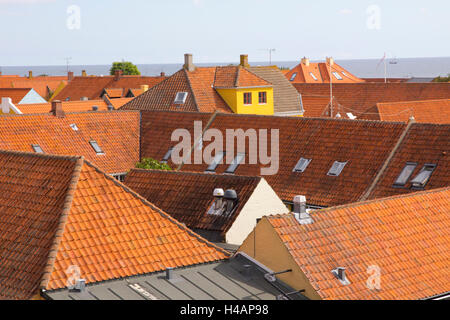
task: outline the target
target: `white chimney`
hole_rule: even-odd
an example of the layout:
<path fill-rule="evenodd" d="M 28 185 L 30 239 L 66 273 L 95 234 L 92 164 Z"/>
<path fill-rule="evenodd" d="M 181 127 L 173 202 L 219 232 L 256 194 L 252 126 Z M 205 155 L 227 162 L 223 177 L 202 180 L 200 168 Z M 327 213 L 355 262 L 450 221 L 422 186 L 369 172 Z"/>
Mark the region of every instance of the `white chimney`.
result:
<path fill-rule="evenodd" d="M 9 114 L 11 110 L 15 113 L 18 114 L 22 114 L 22 112 L 12 103 L 12 99 L 8 97 L 2 97 L 1 104 L 1 109 L 3 114 Z"/>
<path fill-rule="evenodd" d="M 297 221 L 301 224 L 309 224 L 313 223 L 313 221 L 309 214 L 307 213 L 306 208 L 306 197 L 301 195 L 299 195 L 294 197 L 293 203 L 294 203 L 293 213 Z"/>

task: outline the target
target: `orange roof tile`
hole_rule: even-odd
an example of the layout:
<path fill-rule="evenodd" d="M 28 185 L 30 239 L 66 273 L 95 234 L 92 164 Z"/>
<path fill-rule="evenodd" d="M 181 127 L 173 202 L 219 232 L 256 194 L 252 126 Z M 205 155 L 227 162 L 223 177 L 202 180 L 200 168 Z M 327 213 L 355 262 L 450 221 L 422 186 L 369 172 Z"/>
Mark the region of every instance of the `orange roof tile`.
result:
<path fill-rule="evenodd" d="M 0 88 L 0 100 L 1 102 L 1 98 L 6 97 L 4 98 L 8 97 L 12 99 L 12 103 L 17 104 L 30 92 L 31 88 Z"/>
<path fill-rule="evenodd" d="M 82 155 L 110 174 L 126 172 L 139 161 L 139 138 L 140 116 L 138 112 L 132 111 L 98 111 L 100 112 L 66 113 L 65 118 L 58 118 L 50 114 L 5 115 L 0 117 L 0 149 L 33 152 L 32 144 L 39 144 L 45 153 L 65 155 Z M 105 154 L 97 154 L 88 142 L 95 139 Z M 72 129 L 71 125 L 75 125 L 77 130 Z"/>
<path fill-rule="evenodd" d="M 313 223 L 306 225 L 299 224 L 292 214 L 266 217 L 312 286 L 323 299 L 331 300 L 350 299 L 356 300 L 377 299 L 389 300 L 404 299 L 423 299 L 450 291 L 450 205 L 450 188 L 436 190 L 342 206 L 311 212 Z M 372 266 L 380 267 L 381 276 L 380 290 L 368 290 L 367 282 L 371 274 L 368 270 Z M 350 284 L 344 285 L 330 272 L 337 267 L 344 267 Z"/>
<path fill-rule="evenodd" d="M 412 115 L 416 122 L 443 124 L 450 124 L 450 99 L 440 99 L 438 100 L 408 101 L 384 103 L 379 103 L 373 108 L 368 109 L 365 113 L 361 115 L 361 118 L 388 121 L 400 121 L 407 122 Z"/>
<path fill-rule="evenodd" d="M 63 101 L 62 104 L 63 110 L 66 112 L 75 112 L 92 111 L 92 106 L 97 106 L 99 111 L 107 111 L 107 105 L 104 100 L 88 100 L 86 101 Z M 49 113 L 51 110 L 51 103 L 45 103 L 41 104 L 22 104 L 17 106 L 20 111 L 24 114 Z M 122 105 L 118 102 L 119 107 Z"/>
<path fill-rule="evenodd" d="M 82 158 L 76 157 L 61 157 L 0 151 L 0 162 L 4 169 L 0 175 L 0 188 L 7 188 L 0 195 L 0 231 L 2 263 L 0 267 L 0 299 L 28 299 L 35 295 L 39 287 L 49 290 L 67 287 L 70 275 L 69 266 L 77 266 L 80 270 L 80 276 L 90 283 L 161 271 L 169 267 L 181 267 L 227 259 L 229 254 L 208 242 L 135 193 Z M 181 244 L 174 250 L 174 243 Z"/>
<path fill-rule="evenodd" d="M 246 69 L 242 67 L 238 66 L 227 66 L 225 67 L 217 67 L 215 71 L 215 77 L 213 86 L 216 88 L 223 88 L 256 87 L 261 87 L 272 86 L 272 84 L 259 77 Z"/>

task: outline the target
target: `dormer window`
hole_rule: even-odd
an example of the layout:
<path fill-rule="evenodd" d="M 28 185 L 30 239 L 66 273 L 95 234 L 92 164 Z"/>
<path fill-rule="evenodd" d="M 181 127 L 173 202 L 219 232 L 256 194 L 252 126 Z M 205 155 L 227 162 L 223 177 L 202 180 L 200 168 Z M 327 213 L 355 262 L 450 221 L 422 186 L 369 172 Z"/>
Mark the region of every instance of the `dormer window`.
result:
<path fill-rule="evenodd" d="M 293 171 L 295 172 L 299 172 L 300 173 L 304 172 L 310 163 L 312 159 L 310 159 L 300 158 L 300 159 L 297 163 Z"/>
<path fill-rule="evenodd" d="M 394 183 L 394 187 L 404 187 L 407 183 L 416 167 L 417 167 L 417 163 L 409 162 L 408 161 L 398 177 L 397 178 Z"/>
<path fill-rule="evenodd" d="M 333 74 L 337 80 L 343 80 L 343 79 L 339 73 L 337 72 L 333 72 Z"/>
<path fill-rule="evenodd" d="M 223 158 L 225 154 L 224 152 L 221 152 L 217 153 L 213 160 L 206 170 L 206 172 L 215 172 L 215 171 L 217 167 L 222 161 Z"/>
<path fill-rule="evenodd" d="M 418 175 L 411 180 L 411 184 L 413 189 L 424 189 L 424 188 L 428 182 L 432 174 L 436 167 L 436 165 L 434 164 L 425 164 L 421 171 L 420 171 Z"/>
<path fill-rule="evenodd" d="M 187 98 L 188 94 L 187 92 L 178 92 L 176 95 L 174 102 L 174 104 L 184 104 Z"/>
<path fill-rule="evenodd" d="M 92 140 L 88 142 L 90 143 L 90 144 L 94 150 L 98 155 L 100 155 L 104 154 L 104 153 L 96 141 Z"/>
<path fill-rule="evenodd" d="M 232 162 L 228 168 L 227 168 L 225 172 L 228 173 L 234 173 L 239 165 L 244 159 L 245 157 L 245 153 L 238 153 L 237 155 Z"/>
<path fill-rule="evenodd" d="M 44 153 L 41 147 L 39 146 L 41 145 L 36 144 L 32 144 L 32 147 L 35 153 L 42 153 L 40 154 Z"/>
<path fill-rule="evenodd" d="M 175 147 L 170 147 L 169 149 L 164 156 L 161 162 L 163 163 L 167 163 L 171 156 L 172 152 L 174 148 Z"/>
<path fill-rule="evenodd" d="M 297 75 L 297 73 L 295 73 L 291 76 L 290 81 L 294 81 Z"/>
<path fill-rule="evenodd" d="M 335 161 L 332 166 L 327 175 L 330 176 L 339 176 L 347 163 L 348 162 L 343 162 Z"/>

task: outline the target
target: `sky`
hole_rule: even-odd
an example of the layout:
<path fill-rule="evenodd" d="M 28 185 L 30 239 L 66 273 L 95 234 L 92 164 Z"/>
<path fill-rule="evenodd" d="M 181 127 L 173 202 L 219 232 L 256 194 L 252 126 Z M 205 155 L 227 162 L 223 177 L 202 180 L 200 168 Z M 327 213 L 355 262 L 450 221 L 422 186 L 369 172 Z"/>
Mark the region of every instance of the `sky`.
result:
<path fill-rule="evenodd" d="M 450 1 L 446 0 L 372 0 L 308 1 L 302 0 L 75 0 L 0 0 L 0 65 L 6 66 L 37 65 L 65 65 L 67 56 L 71 58 L 70 63 L 75 65 L 104 64 L 122 60 L 131 61 L 137 64 L 166 63 L 182 63 L 184 53 L 192 53 L 197 63 L 237 62 L 241 53 L 248 53 L 250 61 L 268 61 L 269 49 L 276 49 L 272 53 L 272 61 L 295 61 L 305 56 L 315 60 L 324 60 L 328 55 L 338 59 L 380 59 L 386 53 L 387 58 L 432 57 L 450 57 Z"/>

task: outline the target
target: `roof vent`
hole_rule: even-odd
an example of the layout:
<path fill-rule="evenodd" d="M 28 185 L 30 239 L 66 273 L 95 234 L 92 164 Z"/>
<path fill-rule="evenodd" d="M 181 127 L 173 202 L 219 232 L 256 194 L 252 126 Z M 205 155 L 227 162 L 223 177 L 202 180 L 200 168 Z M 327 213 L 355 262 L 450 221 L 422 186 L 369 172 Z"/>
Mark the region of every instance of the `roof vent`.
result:
<path fill-rule="evenodd" d="M 166 280 L 173 280 L 174 277 L 173 272 L 173 267 L 167 267 L 166 270 L 166 277 L 165 275 Z"/>
<path fill-rule="evenodd" d="M 107 108 L 108 111 L 110 111 L 114 110 L 114 107 L 112 105 L 108 105 Z"/>
<path fill-rule="evenodd" d="M 337 268 L 332 270 L 333 275 L 344 285 L 349 285 L 350 283 L 346 276 L 346 269 L 343 267 L 339 267 Z"/>
<path fill-rule="evenodd" d="M 215 190 L 214 188 L 213 195 L 215 197 L 223 197 L 224 195 L 224 190 L 220 188 L 216 188 Z"/>
<path fill-rule="evenodd" d="M 351 112 L 350 112 L 346 113 L 346 114 L 348 118 L 353 120 L 357 118 L 358 117 L 354 116 Z"/>
<path fill-rule="evenodd" d="M 96 105 L 92 106 L 92 111 L 98 111 L 98 106 L 94 106 Z"/>
<path fill-rule="evenodd" d="M 70 126 L 74 131 L 78 131 L 78 126 L 77 128 L 76 124 L 70 124 Z"/>
<path fill-rule="evenodd" d="M 293 202 L 294 203 L 293 212 L 296 219 L 300 224 L 309 224 L 313 223 L 313 221 L 309 214 L 307 213 L 306 208 L 306 197 L 304 196 L 298 195 L 300 196 L 295 196 Z"/>
<path fill-rule="evenodd" d="M 83 97 L 82 96 L 80 100 L 83 101 L 88 101 L 89 100 L 88 97 L 84 96 Z"/>

